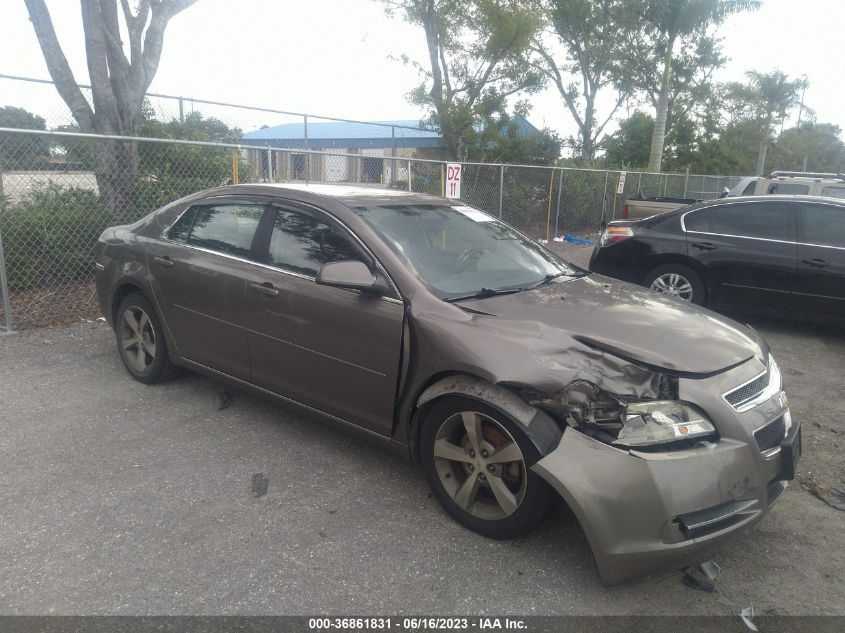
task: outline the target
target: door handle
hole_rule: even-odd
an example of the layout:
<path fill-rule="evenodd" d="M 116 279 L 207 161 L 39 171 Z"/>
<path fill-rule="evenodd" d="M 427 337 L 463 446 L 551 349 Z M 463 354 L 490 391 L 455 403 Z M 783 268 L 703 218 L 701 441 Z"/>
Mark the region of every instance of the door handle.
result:
<path fill-rule="evenodd" d="M 172 267 L 175 262 L 168 256 L 154 256 L 153 259 L 157 262 L 164 267 Z"/>
<path fill-rule="evenodd" d="M 712 243 L 708 242 L 696 242 L 691 244 L 692 246 L 703 251 L 708 251 L 715 250 L 716 246 Z"/>
<path fill-rule="evenodd" d="M 806 264 L 812 267 L 817 268 L 827 268 L 830 264 L 825 260 L 817 258 L 813 259 L 802 259 L 801 261 Z"/>
<path fill-rule="evenodd" d="M 274 297 L 279 295 L 279 290 L 275 289 L 270 282 L 258 283 L 249 283 L 249 288 L 263 295 L 268 296 L 272 296 Z"/>

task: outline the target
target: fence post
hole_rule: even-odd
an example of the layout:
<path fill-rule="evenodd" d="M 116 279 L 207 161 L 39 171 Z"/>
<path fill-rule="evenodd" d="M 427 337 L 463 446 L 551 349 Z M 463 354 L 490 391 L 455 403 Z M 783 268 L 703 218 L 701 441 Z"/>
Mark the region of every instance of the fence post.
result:
<path fill-rule="evenodd" d="M 548 204 L 547 219 L 546 236 L 546 240 L 549 241 L 550 239 L 551 221 L 552 197 L 553 192 L 554 172 L 554 168 L 552 168 L 550 174 Z"/>
<path fill-rule="evenodd" d="M 407 188 L 408 192 L 413 191 L 412 186 L 412 162 L 410 157 L 407 162 Z"/>
<path fill-rule="evenodd" d="M 239 160 L 238 152 L 237 148 L 232 148 L 231 157 L 232 155 L 232 184 L 237 185 L 239 182 L 239 177 L 238 166 Z"/>
<path fill-rule="evenodd" d="M 440 177 L 440 181 L 441 197 L 445 197 L 445 188 L 446 168 L 446 164 L 445 162 L 441 164 Z"/>
<path fill-rule="evenodd" d="M 682 198 L 687 198 L 688 187 L 689 173 L 689 165 L 687 165 L 685 169 L 684 188 L 683 194 Z"/>
<path fill-rule="evenodd" d="M 606 175 L 604 183 L 603 193 L 602 197 L 602 201 L 601 222 L 603 226 L 606 225 L 606 208 L 607 190 L 607 186 L 609 178 L 609 170 L 606 170 Z"/>
<path fill-rule="evenodd" d="M 392 186 L 395 180 L 396 165 L 396 149 L 395 126 L 391 126 L 391 167 L 389 183 Z"/>
<path fill-rule="evenodd" d="M 4 254 L 2 242 L 2 234 L 0 234 L 0 291 L 2 291 L 2 302 L 4 313 L 4 319 L 5 325 L 0 327 L 0 336 L 5 335 L 9 335 L 14 333 L 11 311 Z"/>
<path fill-rule="evenodd" d="M 503 189 L 504 177 L 505 165 L 501 163 L 500 168 L 500 179 L 499 188 L 498 211 L 499 219 L 502 219 L 503 209 Z"/>
<path fill-rule="evenodd" d="M 179 115 L 180 123 L 184 124 L 185 119 L 184 114 L 184 100 L 182 96 L 179 96 L 178 99 Z"/>
<path fill-rule="evenodd" d="M 266 178 L 266 182 L 269 183 L 273 181 L 272 155 L 272 153 L 269 144 L 266 149 L 267 167 Z"/>
<path fill-rule="evenodd" d="M 310 171 L 311 155 L 306 152 L 309 148 L 308 137 L 308 114 L 303 115 L 304 125 L 304 149 L 306 150 L 305 157 L 305 183 L 308 184 L 310 179 Z"/>
<path fill-rule="evenodd" d="M 560 170 L 558 191 L 556 207 L 555 224 L 555 237 L 559 237 L 559 222 L 560 208 L 564 170 L 562 167 Z"/>

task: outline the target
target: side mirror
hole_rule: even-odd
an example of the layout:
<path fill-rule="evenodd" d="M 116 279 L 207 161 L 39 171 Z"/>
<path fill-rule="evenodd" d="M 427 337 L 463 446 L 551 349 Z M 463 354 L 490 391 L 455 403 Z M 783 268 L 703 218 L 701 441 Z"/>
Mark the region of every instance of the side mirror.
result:
<path fill-rule="evenodd" d="M 331 262 L 322 266 L 317 275 L 316 280 L 318 284 L 342 288 L 352 289 L 379 294 L 383 294 L 384 289 L 375 276 L 365 264 L 359 261 L 346 260 L 342 261 Z"/>
<path fill-rule="evenodd" d="M 720 196 L 719 197 L 720 199 L 724 198 L 728 196 L 730 192 L 730 189 L 726 187 L 724 187 L 722 192 Z"/>

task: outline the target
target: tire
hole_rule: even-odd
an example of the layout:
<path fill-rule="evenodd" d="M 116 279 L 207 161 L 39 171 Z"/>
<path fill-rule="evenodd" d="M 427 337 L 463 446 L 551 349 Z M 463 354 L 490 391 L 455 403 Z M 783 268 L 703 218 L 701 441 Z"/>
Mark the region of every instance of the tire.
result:
<path fill-rule="evenodd" d="M 482 402 L 468 397 L 442 397 L 434 402 L 424 419 L 420 439 L 420 460 L 428 483 L 434 495 L 447 512 L 459 523 L 471 530 L 493 539 L 510 539 L 527 533 L 539 524 L 548 512 L 553 498 L 550 486 L 538 475 L 528 468 L 540 458 L 536 449 L 522 432 L 517 424 L 500 411 Z M 481 430 L 481 442 L 471 440 L 468 429 L 474 429 L 473 435 L 478 436 L 478 422 Z"/>
<path fill-rule="evenodd" d="M 140 293 L 133 293 L 126 296 L 119 305 L 114 329 L 116 336 L 118 351 L 125 367 L 133 378 L 145 384 L 153 384 L 167 381 L 176 375 L 177 369 L 170 361 L 169 355 L 161 322 L 151 302 Z"/>
<path fill-rule="evenodd" d="M 655 268 L 644 277 L 643 285 L 659 293 L 703 306 L 706 302 L 706 286 L 701 276 L 694 269 L 679 263 L 667 263 Z"/>

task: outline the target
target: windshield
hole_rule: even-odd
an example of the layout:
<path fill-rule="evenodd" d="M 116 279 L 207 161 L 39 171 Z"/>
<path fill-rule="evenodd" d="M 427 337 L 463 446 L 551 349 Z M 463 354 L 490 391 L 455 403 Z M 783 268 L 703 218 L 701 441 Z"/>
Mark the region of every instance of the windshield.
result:
<path fill-rule="evenodd" d="M 563 260 L 527 239 L 511 228 L 489 215 L 473 208 L 457 204 L 453 206 L 439 205 L 401 205 L 357 207 L 353 210 L 377 232 L 394 251 L 411 265 L 432 289 L 443 299 L 455 299 L 465 296 L 526 289 L 564 275 L 573 275 L 580 272 Z"/>

